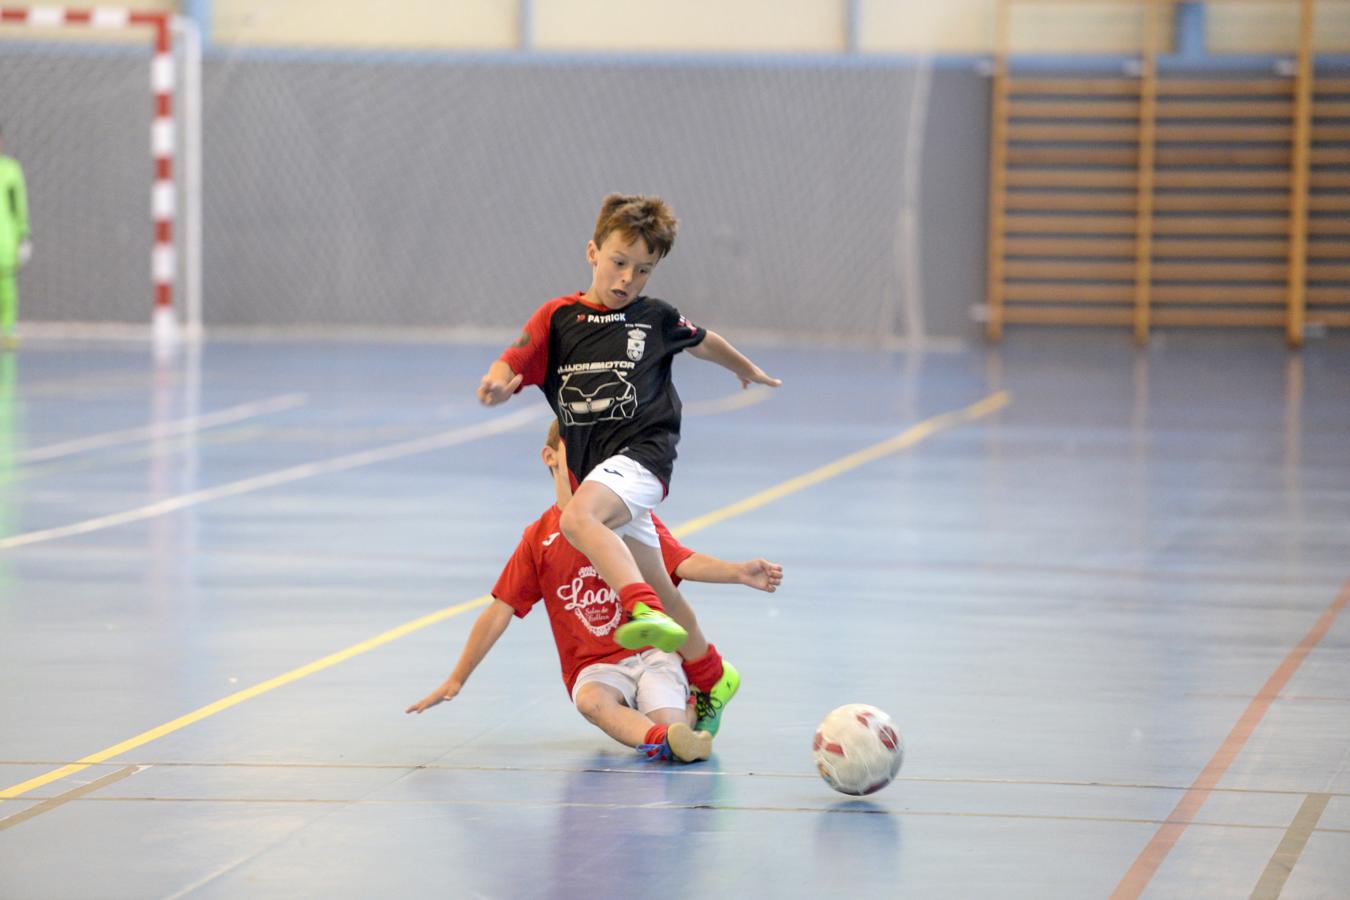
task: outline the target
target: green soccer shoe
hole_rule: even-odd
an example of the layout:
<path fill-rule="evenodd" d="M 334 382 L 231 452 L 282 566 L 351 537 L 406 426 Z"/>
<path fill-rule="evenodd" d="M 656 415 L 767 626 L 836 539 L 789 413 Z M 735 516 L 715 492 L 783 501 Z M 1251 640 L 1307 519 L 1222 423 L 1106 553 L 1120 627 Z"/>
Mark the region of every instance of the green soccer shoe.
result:
<path fill-rule="evenodd" d="M 688 634 L 686 630 L 664 613 L 653 610 L 644 603 L 639 602 L 635 604 L 631 619 L 617 629 L 614 636 L 617 644 L 625 649 L 636 650 L 649 646 L 668 652 L 675 652 L 686 641 Z"/>
<path fill-rule="evenodd" d="M 741 680 L 738 671 L 728 662 L 723 659 L 723 671 L 721 679 L 714 685 L 710 692 L 695 691 L 697 721 L 695 728 L 700 731 L 705 731 L 714 737 L 719 731 L 721 718 L 725 707 L 735 695 L 739 688 Z"/>

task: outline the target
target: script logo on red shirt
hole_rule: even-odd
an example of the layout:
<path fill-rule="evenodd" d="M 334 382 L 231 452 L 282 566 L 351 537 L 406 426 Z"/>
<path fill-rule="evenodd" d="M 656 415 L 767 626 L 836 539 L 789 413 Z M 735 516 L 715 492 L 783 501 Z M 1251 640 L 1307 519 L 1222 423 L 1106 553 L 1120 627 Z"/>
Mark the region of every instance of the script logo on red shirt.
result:
<path fill-rule="evenodd" d="M 593 636 L 602 637 L 611 634 L 619 625 L 622 615 L 622 611 L 617 592 L 600 581 L 593 566 L 583 566 L 570 582 L 559 585 L 556 592 L 559 599 L 564 602 L 563 610 L 574 612 L 579 620 Z M 589 579 L 595 586 L 589 588 L 585 587 Z"/>

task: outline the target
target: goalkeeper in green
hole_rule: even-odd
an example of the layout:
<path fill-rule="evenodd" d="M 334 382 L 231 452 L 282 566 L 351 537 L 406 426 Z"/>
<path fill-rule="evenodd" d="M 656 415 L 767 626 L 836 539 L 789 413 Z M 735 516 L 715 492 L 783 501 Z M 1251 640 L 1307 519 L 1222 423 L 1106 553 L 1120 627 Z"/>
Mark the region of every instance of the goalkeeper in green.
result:
<path fill-rule="evenodd" d="M 22 169 L 17 160 L 5 154 L 3 136 L 0 132 L 0 343 L 11 348 L 15 342 L 14 328 L 17 317 L 18 297 L 16 278 L 17 269 L 27 261 L 31 253 L 29 234 L 26 187 Z"/>

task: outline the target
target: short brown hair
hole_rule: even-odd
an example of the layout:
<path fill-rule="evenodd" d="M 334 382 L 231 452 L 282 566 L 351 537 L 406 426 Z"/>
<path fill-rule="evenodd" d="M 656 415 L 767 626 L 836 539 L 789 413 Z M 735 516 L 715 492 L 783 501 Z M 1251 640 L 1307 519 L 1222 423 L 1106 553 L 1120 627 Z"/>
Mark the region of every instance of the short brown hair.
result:
<path fill-rule="evenodd" d="M 669 206 L 658 197 L 614 193 L 605 197 L 597 219 L 593 239 L 598 248 L 610 234 L 617 231 L 630 242 L 643 239 L 649 251 L 661 258 L 669 253 L 675 240 L 678 223 Z"/>
<path fill-rule="evenodd" d="M 556 451 L 559 447 L 561 442 L 560 435 L 560 428 L 558 420 L 554 418 L 549 427 L 546 439 L 546 445 L 550 448 Z"/>

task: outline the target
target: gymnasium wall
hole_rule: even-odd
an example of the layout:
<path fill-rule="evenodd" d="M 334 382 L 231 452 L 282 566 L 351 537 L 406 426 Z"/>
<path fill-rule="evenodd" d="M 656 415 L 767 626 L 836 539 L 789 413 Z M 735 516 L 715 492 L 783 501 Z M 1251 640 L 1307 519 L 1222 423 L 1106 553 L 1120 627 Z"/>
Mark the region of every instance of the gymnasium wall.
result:
<path fill-rule="evenodd" d="M 450 50 L 543 50 L 618 52 L 751 52 L 826 54 L 852 49 L 867 53 L 985 54 L 993 48 L 995 0 L 737 0 L 624 0 L 350 0 L 120 0 L 86 4 L 178 13 L 198 19 L 214 45 L 225 47 L 300 47 Z M 1121 54 L 1137 49 L 1140 32 L 1136 14 L 1128 4 L 1086 1 L 1072 4 L 1021 2 L 1013 22 L 1013 46 L 1020 51 Z M 1218 54 L 1284 52 L 1296 39 L 1291 0 L 1220 0 L 1206 4 L 1208 48 Z M 1319 50 L 1350 51 L 1350 3 L 1317 0 L 1315 32 Z M 76 42 L 119 40 L 112 32 L 86 31 L 65 35 Z M 24 32 L 11 32 L 5 40 L 24 40 Z M 1170 42 L 1170 21 L 1162 38 Z"/>
<path fill-rule="evenodd" d="M 663 264 L 652 287 L 712 327 L 804 335 L 901 335 L 914 323 L 902 307 L 912 300 L 928 337 L 974 338 L 971 310 L 984 299 L 989 80 L 979 70 L 993 33 L 991 0 L 930 3 L 859 2 L 853 34 L 839 0 L 688 0 L 682 4 L 580 0 L 417 2 L 215 0 L 194 5 L 206 14 L 210 41 L 204 71 L 204 283 L 206 326 L 375 326 L 420 329 L 514 329 L 539 301 L 586 284 L 582 252 L 600 198 L 610 190 L 655 192 L 671 198 L 684 225 L 675 254 Z M 142 322 L 148 318 L 150 233 L 141 218 L 149 191 L 144 53 L 0 54 L 0 79 L 42 85 L 35 111 L 19 116 L 0 108 L 12 149 L 28 168 L 38 254 L 24 275 L 25 319 Z M 1017 14 L 1014 44 L 1026 52 L 1126 53 L 1138 35 L 1114 5 L 1066 17 L 1054 4 Z M 1271 17 L 1289 4 L 1241 3 L 1210 7 L 1210 48 L 1238 53 L 1289 44 Z M 1350 47 L 1350 4 L 1321 5 L 1319 45 Z M 66 206 L 72 173 L 105 172 L 93 208 Z M 906 173 L 918 173 L 915 256 L 902 253 Z M 525 24 L 533 51 L 516 51 Z"/>
<path fill-rule="evenodd" d="M 211 0 L 203 5 L 213 41 L 226 45 L 390 47 L 433 49 L 514 49 L 523 45 L 540 50 L 835 53 L 850 48 L 850 6 L 854 11 L 855 48 L 863 52 L 988 53 L 993 47 L 995 0 L 679 0 L 454 0 L 401 0 L 395 4 L 371 0 Z M 1137 13 L 1126 4 L 1081 2 L 1022 3 L 1014 20 L 1014 47 L 1029 52 L 1130 53 L 1138 47 L 1140 32 Z M 1211 51 L 1219 53 L 1281 52 L 1295 41 L 1288 0 L 1207 3 Z M 1350 49 L 1350 14 L 1342 3 L 1319 2 L 1317 28 L 1321 46 Z"/>

